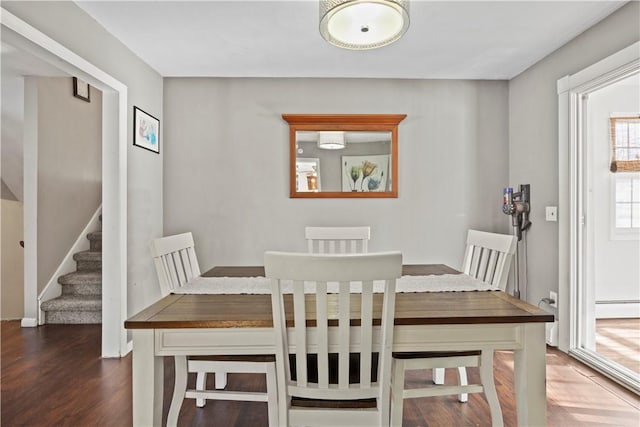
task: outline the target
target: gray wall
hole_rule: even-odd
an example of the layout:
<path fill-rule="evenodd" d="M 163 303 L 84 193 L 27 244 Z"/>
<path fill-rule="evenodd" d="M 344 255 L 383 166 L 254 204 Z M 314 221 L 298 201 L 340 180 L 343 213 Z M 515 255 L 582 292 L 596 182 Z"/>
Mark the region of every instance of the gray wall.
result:
<path fill-rule="evenodd" d="M 162 77 L 101 26 L 74 3 L 69 1 L 51 2 L 20 2 L 2 1 L 3 7 L 103 70 L 126 85 L 128 89 L 128 102 L 127 109 L 129 129 L 132 125 L 134 105 L 160 119 L 162 128 L 163 123 L 162 104 L 163 92 Z M 128 212 L 128 301 L 127 314 L 131 315 L 155 301 L 160 295 L 156 274 L 149 253 L 149 241 L 162 235 L 163 222 L 162 201 L 162 177 L 163 135 L 160 136 L 160 155 L 132 146 L 132 130 L 128 134 L 128 146 L 127 150 L 128 196 L 127 206 Z"/>
<path fill-rule="evenodd" d="M 528 234 L 529 286 L 528 301 L 536 304 L 544 297 L 548 297 L 550 290 L 558 290 L 558 222 L 545 222 L 545 206 L 558 206 L 558 100 L 556 83 L 559 78 L 576 72 L 640 40 L 640 2 L 631 2 L 531 67 L 509 82 L 509 181 L 512 185 L 531 184 L 532 210 L 531 219 L 533 225 Z M 568 213 L 558 212 L 559 217 Z M 568 286 L 567 282 L 559 286 Z"/>
<path fill-rule="evenodd" d="M 0 112 L 1 116 L 0 137 L 2 142 L 0 146 L 0 164 L 2 184 L 2 197 L 6 199 L 7 190 L 15 200 L 23 200 L 23 152 L 22 148 L 23 132 L 24 96 L 24 77 L 11 67 L 13 58 L 10 54 L 3 53 L 0 72 L 1 76 L 0 83 Z"/>
<path fill-rule="evenodd" d="M 102 102 L 102 93 L 98 90 L 91 88 L 91 102 L 88 103 L 73 96 L 71 78 L 38 78 L 37 83 L 38 95 L 38 292 L 41 292 L 101 203 L 102 170 L 101 166 Z"/>
<path fill-rule="evenodd" d="M 24 250 L 19 244 L 23 237 L 23 206 L 22 202 L 12 200 L 0 199 L 0 231 L 1 235 L 0 242 L 0 320 L 10 320 L 21 319 L 24 314 L 23 294 L 24 272 L 23 268 L 24 258 L 23 254 Z"/>
<path fill-rule="evenodd" d="M 304 225 L 369 225 L 373 228 L 369 251 L 403 250 L 405 263 L 441 262 L 457 267 L 462 263 L 466 232 L 470 227 L 499 232 L 508 231 L 508 220 L 501 212 L 501 192 L 508 175 L 508 101 L 507 82 L 501 81 L 302 79 L 166 78 L 164 88 L 165 145 L 164 190 L 165 235 L 193 230 L 201 269 L 216 265 L 261 265 L 264 250 L 305 251 Z M 280 117 L 284 113 L 405 113 L 408 117 L 399 125 L 399 198 L 393 199 L 289 199 L 288 194 L 288 124 Z"/>
<path fill-rule="evenodd" d="M 16 196 L 6 184 L 4 180 L 0 180 L 0 198 L 7 200 L 17 201 L 18 200 Z"/>

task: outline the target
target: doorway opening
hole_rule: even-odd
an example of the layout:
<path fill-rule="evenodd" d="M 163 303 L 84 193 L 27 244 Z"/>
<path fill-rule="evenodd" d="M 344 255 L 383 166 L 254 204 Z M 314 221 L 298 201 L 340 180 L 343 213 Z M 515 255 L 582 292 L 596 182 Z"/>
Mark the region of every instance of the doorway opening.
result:
<path fill-rule="evenodd" d="M 640 114 L 640 43 L 637 43 L 580 72 L 559 80 L 560 202 L 565 201 L 562 212 L 566 212 L 560 224 L 560 301 L 561 349 L 636 392 L 640 391 L 640 272 L 637 261 L 640 257 L 640 170 L 621 168 L 615 164 L 621 160 L 640 166 L 640 122 L 631 126 L 621 118 L 638 118 Z"/>
<path fill-rule="evenodd" d="M 127 308 L 126 280 L 127 276 L 127 214 L 126 210 L 127 182 L 127 87 L 122 83 L 3 8 L 0 17 L 2 41 L 22 50 L 70 75 L 75 76 L 102 91 L 102 209 L 103 217 L 102 226 L 104 233 L 102 244 L 102 283 L 118 284 L 103 288 L 102 303 L 102 357 L 120 357 L 128 352 L 126 331 L 124 325 Z M 37 279 L 37 172 L 25 170 L 25 182 L 24 209 L 25 233 L 24 316 L 21 324 L 26 327 L 37 327 L 38 300 Z"/>

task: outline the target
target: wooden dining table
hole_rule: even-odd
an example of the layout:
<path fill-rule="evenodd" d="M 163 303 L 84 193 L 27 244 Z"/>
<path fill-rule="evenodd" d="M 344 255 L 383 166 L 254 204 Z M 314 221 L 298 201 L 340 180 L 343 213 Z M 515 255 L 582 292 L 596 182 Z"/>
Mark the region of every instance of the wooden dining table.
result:
<path fill-rule="evenodd" d="M 514 377 L 518 426 L 544 426 L 546 422 L 545 322 L 553 322 L 553 315 L 498 290 L 469 292 L 410 292 L 397 294 L 395 310 L 393 352 L 432 351 L 512 350 L 514 354 Z M 125 327 L 132 332 L 133 344 L 133 426 L 160 426 L 162 418 L 164 356 L 191 355 L 275 354 L 275 341 L 272 324 L 271 299 L 269 294 L 170 294 L 125 321 Z M 232 267 L 215 267 L 201 275 L 205 277 L 264 277 L 264 267 Z M 427 275 L 460 274 L 446 265 L 404 265 L 403 275 Z"/>

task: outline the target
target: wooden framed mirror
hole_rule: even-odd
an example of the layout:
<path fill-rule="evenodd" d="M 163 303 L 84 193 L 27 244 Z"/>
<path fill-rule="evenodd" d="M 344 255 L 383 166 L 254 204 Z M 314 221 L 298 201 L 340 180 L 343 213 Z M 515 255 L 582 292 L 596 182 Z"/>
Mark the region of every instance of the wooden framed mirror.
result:
<path fill-rule="evenodd" d="M 326 115 L 322 114 L 283 114 L 283 119 L 289 123 L 290 147 L 290 198 L 398 198 L 398 125 L 407 115 L 393 114 Z"/>

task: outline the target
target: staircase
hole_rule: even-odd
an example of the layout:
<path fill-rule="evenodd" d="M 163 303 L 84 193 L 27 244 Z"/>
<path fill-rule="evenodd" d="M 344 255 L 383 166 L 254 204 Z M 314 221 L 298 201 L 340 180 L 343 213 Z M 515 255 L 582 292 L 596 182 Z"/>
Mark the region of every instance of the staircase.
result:
<path fill-rule="evenodd" d="M 62 296 L 41 303 L 41 310 L 45 312 L 45 324 L 101 324 L 102 306 L 102 230 L 88 233 L 87 238 L 90 243 L 90 250 L 82 251 L 74 254 L 73 258 L 76 262 L 77 267 L 75 272 L 69 273 L 59 277 L 58 282 L 62 287 Z"/>

